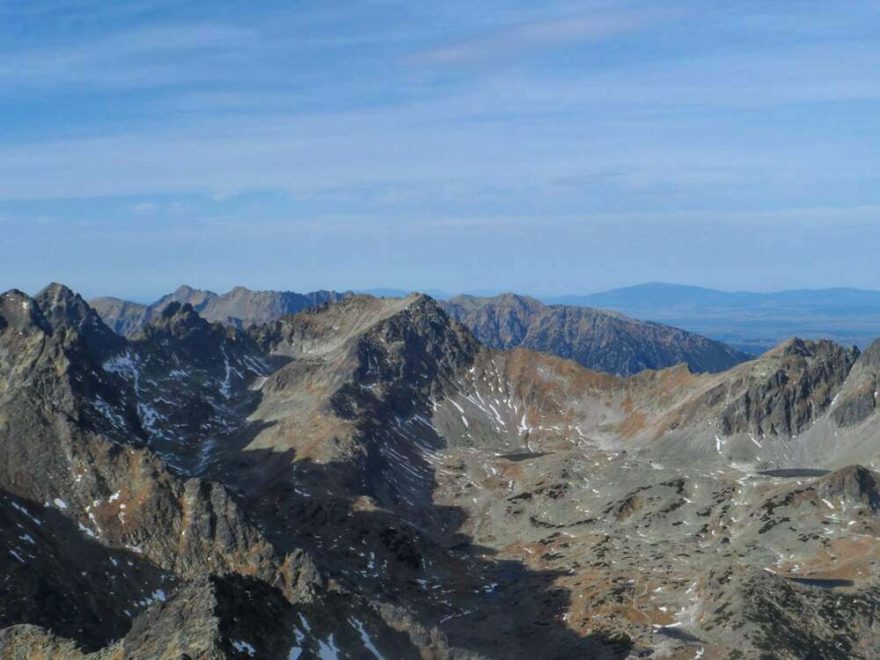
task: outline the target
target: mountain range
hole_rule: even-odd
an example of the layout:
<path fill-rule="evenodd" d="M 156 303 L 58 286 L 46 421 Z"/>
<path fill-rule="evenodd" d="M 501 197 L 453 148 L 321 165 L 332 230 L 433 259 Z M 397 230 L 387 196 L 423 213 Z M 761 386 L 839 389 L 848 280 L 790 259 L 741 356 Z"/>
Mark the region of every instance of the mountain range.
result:
<path fill-rule="evenodd" d="M 494 348 L 509 349 L 519 347 L 529 348 L 573 360 L 590 369 L 621 375 L 631 375 L 646 369 L 658 369 L 685 363 L 693 372 L 716 372 L 725 370 L 748 359 L 748 355 L 716 341 L 662 324 L 635 320 L 621 314 L 582 306 L 546 305 L 533 298 L 511 294 L 504 294 L 489 298 L 458 296 L 441 303 L 446 312 L 469 327 L 479 341 Z"/>
<path fill-rule="evenodd" d="M 107 325 L 121 335 L 135 334 L 143 326 L 158 315 L 169 303 L 176 302 L 189 304 L 206 320 L 242 327 L 267 322 L 319 304 L 336 300 L 345 295 L 329 291 L 319 291 L 302 294 L 288 291 L 253 291 L 243 287 L 237 287 L 226 293 L 220 294 L 183 285 L 171 293 L 163 296 L 152 304 L 142 304 L 111 297 L 96 298 L 90 301 Z"/>
<path fill-rule="evenodd" d="M 549 297 L 544 301 L 563 305 L 591 306 L 618 311 L 638 317 L 668 324 L 711 337 L 753 354 L 758 354 L 787 338 L 795 335 L 807 338 L 828 338 L 844 344 L 854 344 L 864 348 L 880 333 L 880 292 L 846 288 L 783 291 L 771 293 L 729 292 L 698 287 L 661 283 L 650 283 L 592 294 Z"/>
<path fill-rule="evenodd" d="M 630 658 L 874 658 L 880 653 L 875 614 L 880 601 L 880 485 L 879 341 L 861 351 L 825 340 L 788 339 L 762 356 L 717 373 L 694 373 L 683 365 L 624 377 L 590 370 L 571 360 L 522 348 L 502 350 L 486 346 L 433 299 L 421 294 L 384 299 L 355 294 L 245 329 L 206 320 L 189 302 L 171 301 L 126 338 L 111 329 L 82 297 L 56 283 L 33 297 L 13 289 L 0 296 L 0 638 L 3 657 L 22 658 L 372 658 Z"/>
<path fill-rule="evenodd" d="M 479 341 L 491 347 L 507 349 L 522 346 L 574 360 L 589 368 L 622 375 L 630 375 L 645 369 L 657 369 L 684 363 L 695 372 L 717 372 L 749 359 L 748 355 L 716 341 L 661 324 L 640 321 L 612 312 L 573 306 L 547 306 L 535 299 L 513 294 L 505 294 L 489 298 L 459 296 L 440 303 L 446 312 L 469 327 Z M 107 325 L 120 334 L 132 336 L 172 302 L 189 304 L 206 320 L 244 328 L 277 320 L 289 314 L 337 300 L 354 294 L 322 291 L 305 294 L 283 291 L 252 291 L 240 286 L 222 295 L 184 285 L 150 305 L 142 305 L 114 298 L 101 298 L 90 301 Z M 387 297 L 405 298 L 406 293 Z"/>
<path fill-rule="evenodd" d="M 880 333 L 880 292 L 847 288 L 791 290 L 772 293 L 730 292 L 691 286 L 661 283 L 651 283 L 585 295 L 541 296 L 532 299 L 551 307 L 587 307 L 604 312 L 615 311 L 635 318 L 674 327 L 718 341 L 751 356 L 759 355 L 792 336 L 815 339 L 827 339 L 864 348 Z M 187 301 L 199 308 L 199 296 L 222 299 L 223 304 L 213 303 L 210 309 L 200 309 L 211 320 L 236 323 L 243 326 L 253 322 L 264 322 L 344 294 L 325 292 L 302 294 L 287 292 L 255 292 L 240 288 L 222 295 L 181 287 L 176 293 L 167 295 L 151 306 L 109 298 L 90 301 L 113 329 L 122 334 L 131 332 L 144 322 L 146 308 L 159 309 L 172 300 Z M 395 289 L 375 289 L 362 292 L 380 297 L 405 297 L 409 292 Z M 257 294 L 274 301 L 271 305 L 263 301 L 264 313 L 246 310 L 247 304 L 257 305 Z M 435 299 L 448 301 L 456 297 L 440 292 L 430 292 Z M 496 298 L 500 295 L 483 294 L 456 298 Z M 649 363 L 653 366 L 665 366 L 660 363 Z"/>

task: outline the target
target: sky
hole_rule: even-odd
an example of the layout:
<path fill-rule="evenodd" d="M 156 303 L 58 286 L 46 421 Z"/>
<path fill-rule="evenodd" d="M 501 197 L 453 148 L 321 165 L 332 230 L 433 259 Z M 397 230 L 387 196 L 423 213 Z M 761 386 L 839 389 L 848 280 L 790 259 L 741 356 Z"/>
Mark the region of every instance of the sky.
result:
<path fill-rule="evenodd" d="M 880 288 L 880 3 L 843 0 L 683 0 L 558 2 L 322 0 L 296 2 L 0 0 L 0 287 L 34 292 L 50 281 L 61 281 L 85 294 L 151 300 L 183 283 L 224 292 L 235 285 L 288 290 L 393 288 L 455 292 L 509 290 L 540 295 L 586 293 L 653 280 L 741 290 L 844 286 Z"/>

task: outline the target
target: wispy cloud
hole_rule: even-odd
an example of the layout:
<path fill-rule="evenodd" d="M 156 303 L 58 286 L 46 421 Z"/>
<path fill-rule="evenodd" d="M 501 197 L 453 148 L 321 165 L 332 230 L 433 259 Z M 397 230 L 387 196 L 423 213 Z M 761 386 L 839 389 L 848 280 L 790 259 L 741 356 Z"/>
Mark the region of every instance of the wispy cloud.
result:
<path fill-rule="evenodd" d="M 132 207 L 132 211 L 137 215 L 142 215 L 150 213 L 155 211 L 159 208 L 158 204 L 151 202 L 141 202 L 136 204 Z"/>
<path fill-rule="evenodd" d="M 616 12 L 595 13 L 521 23 L 423 51 L 412 57 L 415 62 L 437 65 L 451 65 L 464 64 L 512 56 L 522 51 L 560 46 L 573 42 L 596 41 L 639 30 L 656 21 L 662 15 L 656 11 Z"/>
<path fill-rule="evenodd" d="M 133 29 L 88 41 L 77 41 L 58 46 L 0 53 L 0 85 L 14 85 L 18 88 L 45 88 L 57 93 L 66 89 L 83 87 L 125 89 L 148 88 L 171 83 L 202 82 L 229 76 L 221 64 L 235 62 L 235 54 L 255 43 L 255 34 L 248 29 L 209 24 L 174 25 L 144 29 Z"/>

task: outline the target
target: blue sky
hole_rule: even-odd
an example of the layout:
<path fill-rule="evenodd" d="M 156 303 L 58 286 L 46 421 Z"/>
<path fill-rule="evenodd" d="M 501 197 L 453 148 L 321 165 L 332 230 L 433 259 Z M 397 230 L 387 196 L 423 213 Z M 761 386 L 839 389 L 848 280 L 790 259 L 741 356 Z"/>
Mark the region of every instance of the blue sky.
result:
<path fill-rule="evenodd" d="M 513 290 L 540 294 L 583 293 L 645 281 L 669 281 L 732 289 L 850 286 L 880 289 L 880 5 L 875 2 L 788 0 L 592 2 L 394 1 L 236 2 L 0 1 L 0 287 L 34 291 L 54 279 L 87 293 L 150 299 L 182 282 L 223 291 L 235 285 L 292 289 L 389 287 L 449 290 Z"/>

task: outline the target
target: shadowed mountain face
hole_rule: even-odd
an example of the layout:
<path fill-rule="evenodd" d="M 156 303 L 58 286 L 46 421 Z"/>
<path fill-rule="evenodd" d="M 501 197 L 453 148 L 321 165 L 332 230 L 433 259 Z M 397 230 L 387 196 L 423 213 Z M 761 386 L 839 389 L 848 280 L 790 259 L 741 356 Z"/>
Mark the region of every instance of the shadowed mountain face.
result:
<path fill-rule="evenodd" d="M 169 304 L 173 302 L 191 305 L 204 319 L 243 328 L 272 321 L 292 313 L 341 298 L 344 294 L 328 291 L 320 291 L 303 294 L 286 291 L 253 291 L 239 286 L 224 294 L 199 290 L 183 285 L 172 293 L 164 296 L 151 305 L 144 305 L 114 298 L 100 298 L 92 300 L 91 304 L 109 327 L 119 334 L 126 336 L 133 335 L 145 324 L 157 316 Z"/>
<path fill-rule="evenodd" d="M 55 284 L 33 298 L 14 290 L 0 296 L 0 567 L 0 648 L 12 657 L 154 657 L 624 658 L 652 651 L 655 657 L 877 657 L 880 647 L 874 621 L 880 595 L 880 493 L 874 465 L 880 458 L 880 418 L 868 394 L 876 372 L 876 356 L 826 342 L 794 340 L 721 373 L 694 373 L 682 366 L 624 377 L 588 370 L 575 362 L 521 348 L 508 351 L 490 348 L 423 294 L 394 299 L 353 296 L 247 329 L 206 321 L 192 303 L 171 302 L 128 339 L 112 333 L 78 295 Z M 497 328 L 496 333 L 521 345 L 540 306 L 524 298 Z"/>
<path fill-rule="evenodd" d="M 488 346 L 505 349 L 524 347 L 574 360 L 591 369 L 628 376 L 646 369 L 660 369 L 684 363 L 694 372 L 720 372 L 746 360 L 749 356 L 721 343 L 676 328 L 629 318 L 620 314 L 588 308 L 557 305 L 547 306 L 532 298 L 509 293 L 491 298 L 457 297 L 441 304 L 449 314 L 469 327 L 480 341 Z"/>

